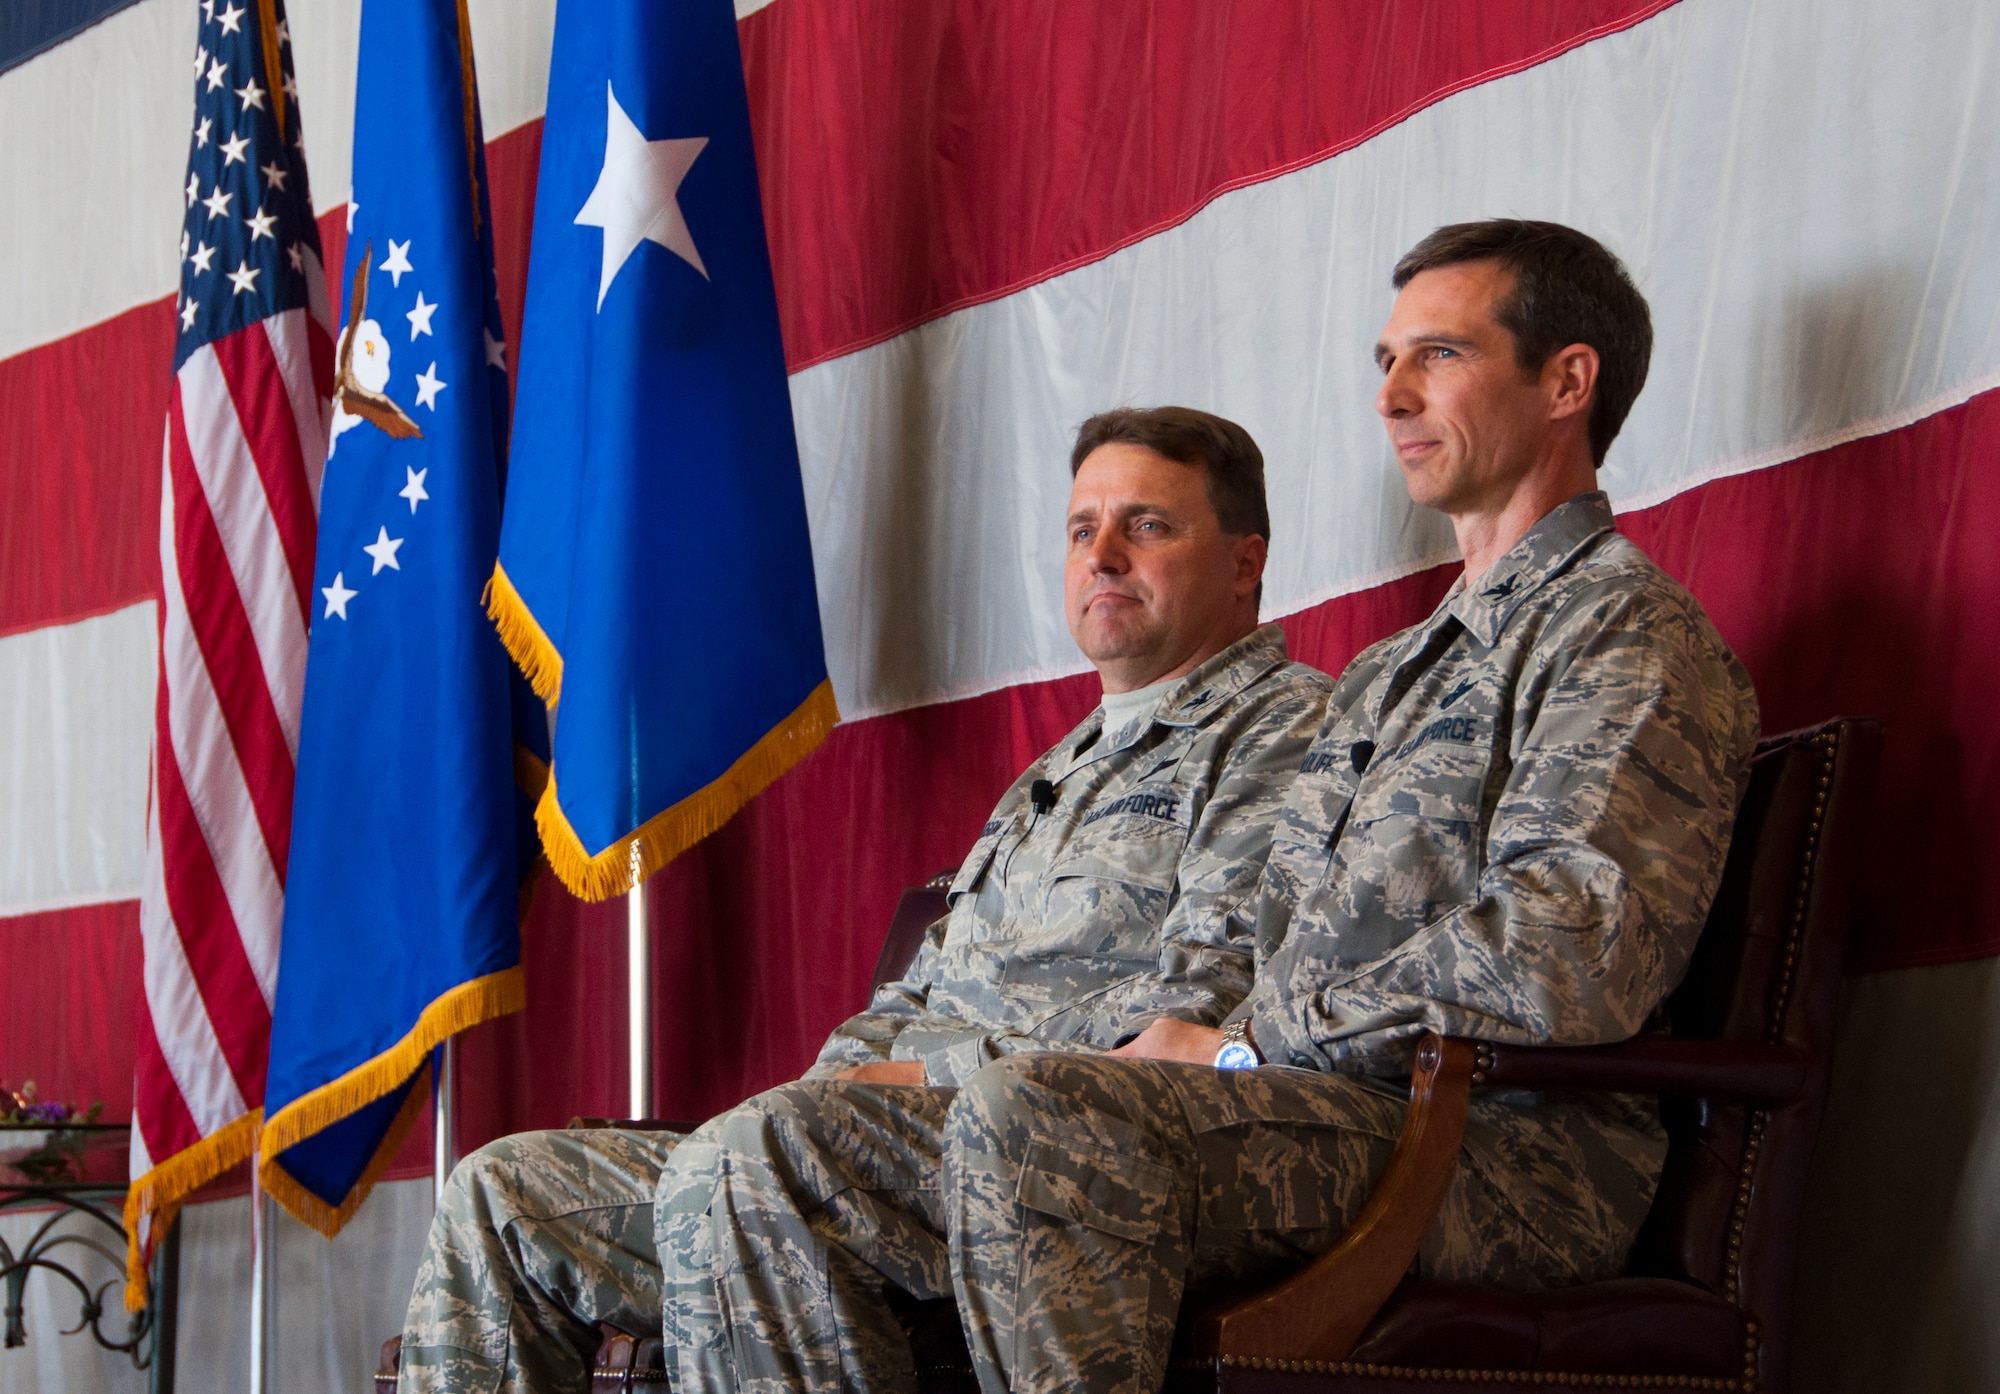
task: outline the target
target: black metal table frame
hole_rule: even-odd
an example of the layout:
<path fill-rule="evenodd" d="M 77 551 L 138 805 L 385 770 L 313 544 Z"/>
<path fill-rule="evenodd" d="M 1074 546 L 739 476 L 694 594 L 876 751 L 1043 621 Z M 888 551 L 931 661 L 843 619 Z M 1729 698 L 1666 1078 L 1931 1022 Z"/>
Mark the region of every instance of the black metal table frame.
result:
<path fill-rule="evenodd" d="M 17 1348 L 26 1344 L 24 1308 L 27 1279 L 39 1269 L 71 1285 L 79 1305 L 78 1322 L 60 1334 L 71 1335 L 87 1330 L 102 1348 L 127 1354 L 136 1368 L 150 1371 L 150 1394 L 171 1394 L 174 1388 L 180 1234 L 177 1216 L 158 1245 L 147 1283 L 146 1306 L 128 1317 L 122 1340 L 104 1330 L 107 1294 L 124 1286 L 126 1238 L 122 1215 L 123 1185 L 50 1180 L 44 1183 L 0 1183 L 0 1213 L 47 1208 L 50 1213 L 18 1251 L 0 1236 L 0 1283 L 4 1283 L 5 1348 Z M 82 1249 L 108 1262 L 115 1276 L 94 1287 L 64 1259 L 69 1249 Z M 79 1214 L 91 1221 L 82 1233 L 61 1228 L 63 1220 Z M 122 1130 L 122 1125 L 86 1125 L 93 1129 Z M 122 1311 L 122 1297 L 114 1296 L 111 1303 Z"/>

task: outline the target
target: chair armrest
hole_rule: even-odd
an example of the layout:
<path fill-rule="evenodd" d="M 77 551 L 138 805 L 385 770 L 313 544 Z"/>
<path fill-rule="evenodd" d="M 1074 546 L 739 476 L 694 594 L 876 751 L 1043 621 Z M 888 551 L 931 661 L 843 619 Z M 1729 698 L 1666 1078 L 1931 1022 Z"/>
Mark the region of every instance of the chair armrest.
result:
<path fill-rule="evenodd" d="M 1651 1037 L 1594 1047 L 1536 1047 L 1477 1042 L 1477 1062 L 1471 1082 L 1476 1086 L 1535 1089 L 1586 1089 L 1700 1098 L 1751 1105 L 1778 1106 L 1795 1099 L 1804 1085 L 1808 1068 L 1803 1054 L 1794 1048 L 1751 1041 L 1713 1041 Z"/>
<path fill-rule="evenodd" d="M 1196 1316 L 1191 1335 L 1191 1353 L 1200 1360 L 1246 1356 L 1281 1359 L 1338 1361 L 1347 1355 L 1411 1265 L 1445 1195 L 1456 1168 L 1476 1060 L 1474 1042 L 1430 1035 L 1420 1041 L 1411 1090 L 1411 1108 L 1389 1163 L 1361 1211 L 1333 1246 L 1291 1277 L 1248 1298 L 1214 1305 Z"/>

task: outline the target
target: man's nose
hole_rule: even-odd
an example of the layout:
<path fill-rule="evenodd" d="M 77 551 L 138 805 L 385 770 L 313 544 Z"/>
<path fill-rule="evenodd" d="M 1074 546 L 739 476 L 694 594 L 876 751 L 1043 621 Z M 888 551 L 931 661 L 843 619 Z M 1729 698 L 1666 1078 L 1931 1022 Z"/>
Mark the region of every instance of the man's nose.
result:
<path fill-rule="evenodd" d="M 1375 399 L 1375 410 L 1386 419 L 1399 419 L 1415 413 L 1421 408 L 1405 370 L 1400 363 L 1393 363 L 1386 372 Z"/>
<path fill-rule="evenodd" d="M 1105 529 L 1092 536 L 1086 558 L 1086 562 L 1093 574 L 1104 573 L 1120 574 L 1125 570 L 1127 560 L 1122 536 L 1114 529 Z"/>

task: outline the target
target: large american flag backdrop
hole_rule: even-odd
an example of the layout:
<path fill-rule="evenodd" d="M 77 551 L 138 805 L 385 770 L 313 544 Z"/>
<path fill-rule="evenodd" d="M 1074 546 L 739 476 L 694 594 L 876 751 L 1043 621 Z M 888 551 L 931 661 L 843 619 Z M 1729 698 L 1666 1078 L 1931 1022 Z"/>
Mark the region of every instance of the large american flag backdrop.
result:
<path fill-rule="evenodd" d="M 1626 529 L 1699 595 L 1754 674 L 1772 730 L 1852 711 L 1883 716 L 1890 734 L 1833 1109 L 1803 1270 L 1808 1388 L 1950 1388 L 1910 1351 L 1990 1350 L 1981 1307 L 2000 1300 L 2000 1249 L 1978 1179 L 2000 1166 L 2000 727 L 1988 715 L 2000 674 L 2000 172 L 2000 8 L 1980 0 L 1392 0 L 1175 0 L 941 4 L 934 0 L 773 0 L 738 10 L 832 677 L 845 722 L 817 753 L 653 882 L 658 1109 L 689 1117 L 794 1074 L 862 995 L 897 890 L 958 859 L 1010 776 L 1096 700 L 1059 614 L 1065 443 L 1079 418 L 1110 403 L 1190 402 L 1240 419 L 1266 449 L 1276 529 L 1265 599 L 1304 659 L 1334 670 L 1363 644 L 1426 613 L 1450 578 L 1450 533 L 1408 506 L 1369 402 L 1393 259 L 1438 222 L 1497 214 L 1560 218 L 1596 232 L 1627 258 L 1656 309 L 1653 376 L 1603 475 Z M 0 180 L 0 671 L 0 1067 L 68 1093 L 124 1100 L 148 1044 L 136 1015 L 156 607 L 177 603 L 156 569 L 160 430 L 176 337 L 194 0 L 146 0 L 0 77 L 10 176 Z M 583 907 L 543 882 L 523 933 L 530 1010 L 466 1038 L 462 1139 L 623 1110 L 622 906 Z M 517 334 L 553 7 L 531 0 L 473 2 L 504 319 Z M 292 18 L 329 263 L 340 264 L 358 3 L 327 0 Z"/>

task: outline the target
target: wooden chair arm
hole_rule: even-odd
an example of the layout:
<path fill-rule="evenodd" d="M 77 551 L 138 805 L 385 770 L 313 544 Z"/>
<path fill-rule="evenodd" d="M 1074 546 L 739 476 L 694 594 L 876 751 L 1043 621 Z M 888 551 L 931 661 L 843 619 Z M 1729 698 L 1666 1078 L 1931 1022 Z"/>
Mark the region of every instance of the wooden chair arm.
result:
<path fill-rule="evenodd" d="M 1336 1242 L 1302 1270 L 1253 1296 L 1217 1305 L 1199 1314 L 1192 1325 L 1191 1352 L 1198 1359 L 1257 1356 L 1269 1359 L 1337 1361 L 1346 1357 L 1410 1267 L 1453 1178 L 1464 1130 L 1476 1054 L 1474 1042 L 1428 1035 L 1420 1042 L 1411 1087 L 1411 1108 L 1389 1163 L 1361 1211 Z"/>
<path fill-rule="evenodd" d="M 1646 1037 L 1605 1046 L 1583 1047 L 1511 1046 L 1480 1042 L 1473 1084 L 1503 1088 L 1603 1090 L 1707 1099 L 1756 1106 L 1780 1106 L 1796 1098 L 1806 1082 L 1807 1066 L 1803 1053 L 1793 1047 L 1750 1041 L 1717 1041 Z"/>

